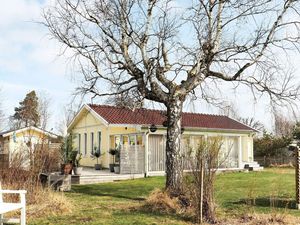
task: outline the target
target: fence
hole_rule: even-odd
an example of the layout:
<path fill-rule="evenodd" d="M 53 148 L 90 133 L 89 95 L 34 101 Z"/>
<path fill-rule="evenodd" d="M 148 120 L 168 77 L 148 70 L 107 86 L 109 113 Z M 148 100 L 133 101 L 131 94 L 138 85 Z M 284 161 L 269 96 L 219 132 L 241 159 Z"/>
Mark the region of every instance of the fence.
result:
<path fill-rule="evenodd" d="M 291 156 L 281 155 L 283 156 L 278 156 L 266 157 L 268 156 L 260 157 L 254 157 L 254 160 L 258 162 L 261 166 L 268 167 L 271 165 L 279 165 L 290 164 L 294 164 L 295 162 L 295 157 Z"/>
<path fill-rule="evenodd" d="M 145 171 L 145 163 L 144 165 L 145 159 L 145 151 L 144 146 L 138 145 L 130 145 L 126 146 L 122 146 L 120 152 L 120 173 L 123 174 L 127 174 L 144 173 Z"/>

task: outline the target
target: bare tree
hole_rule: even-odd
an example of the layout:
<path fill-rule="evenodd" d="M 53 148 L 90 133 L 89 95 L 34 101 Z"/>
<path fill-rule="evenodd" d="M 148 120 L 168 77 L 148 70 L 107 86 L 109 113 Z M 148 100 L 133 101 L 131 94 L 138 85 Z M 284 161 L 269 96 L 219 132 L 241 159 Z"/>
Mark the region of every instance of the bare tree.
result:
<path fill-rule="evenodd" d="M 5 124 L 5 116 L 3 111 L 1 92 L 1 88 L 0 90 L 0 132 L 2 130 Z"/>
<path fill-rule="evenodd" d="M 240 116 L 239 121 L 246 125 L 259 131 L 264 131 L 265 129 L 264 125 L 259 121 L 255 120 L 256 119 L 252 117 L 242 118 Z"/>
<path fill-rule="evenodd" d="M 58 132 L 58 134 L 64 137 L 67 135 L 67 129 L 68 125 L 72 120 L 75 116 L 77 112 L 78 112 L 82 105 L 82 99 L 78 102 L 73 99 L 72 100 L 72 101 L 64 106 L 63 109 L 61 120 L 56 124 L 56 128 Z"/>
<path fill-rule="evenodd" d="M 107 104 L 116 106 L 128 108 L 133 110 L 137 108 L 141 108 L 144 106 L 144 102 L 143 100 L 137 91 L 138 90 L 132 90 L 130 91 L 121 93 L 121 94 L 116 95 L 108 97 L 108 98 L 106 101 Z"/>
<path fill-rule="evenodd" d="M 291 119 L 286 117 L 281 113 L 279 111 L 275 111 L 274 114 L 274 131 L 276 136 L 284 137 L 282 136 L 288 137 L 292 137 L 292 135 L 294 128 L 296 124 L 296 120 L 291 120 Z"/>
<path fill-rule="evenodd" d="M 226 104 L 226 105 L 221 107 L 219 111 L 220 114 L 225 115 L 234 119 L 246 125 L 259 131 L 264 131 L 265 127 L 264 128 L 264 124 L 257 120 L 253 117 L 249 117 L 245 118 L 241 117 L 238 109 L 235 104 L 231 103 L 230 104 Z"/>
<path fill-rule="evenodd" d="M 51 107 L 51 99 L 48 94 L 41 92 L 43 93 L 38 93 L 38 112 L 40 116 L 40 126 L 42 129 L 46 129 L 49 127 L 47 127 L 51 118 L 50 105 Z"/>
<path fill-rule="evenodd" d="M 223 103 L 223 105 L 221 105 L 219 110 L 219 114 L 227 116 L 234 119 L 239 120 L 240 116 L 239 111 L 237 107 L 234 103 L 230 102 L 229 104 L 227 103 Z"/>
<path fill-rule="evenodd" d="M 84 79 L 77 91 L 96 96 L 110 96 L 131 90 L 136 89 L 143 98 L 162 103 L 167 110 L 166 173 L 166 187 L 172 195 L 180 193 L 183 176 L 180 145 L 181 133 L 181 118 L 183 102 L 190 96 L 195 95 L 200 92 L 200 96 L 206 100 L 207 88 L 211 88 L 216 92 L 223 87 L 223 81 L 231 82 L 234 86 L 243 85 L 250 88 L 253 94 L 264 93 L 277 102 L 294 99 L 298 96 L 299 87 L 292 82 L 292 75 L 280 70 L 277 55 L 284 56 L 287 51 L 299 46 L 299 2 L 294 0 L 273 1 L 267 0 L 235 0 L 231 1 L 217 0 L 177 1 L 173 0 L 87 0 L 83 1 L 75 0 L 56 0 L 55 4 L 44 11 L 45 24 L 54 38 L 58 40 L 64 47 L 74 53 L 73 58 L 81 69 Z M 115 87 L 114 92 L 103 87 L 111 85 Z"/>

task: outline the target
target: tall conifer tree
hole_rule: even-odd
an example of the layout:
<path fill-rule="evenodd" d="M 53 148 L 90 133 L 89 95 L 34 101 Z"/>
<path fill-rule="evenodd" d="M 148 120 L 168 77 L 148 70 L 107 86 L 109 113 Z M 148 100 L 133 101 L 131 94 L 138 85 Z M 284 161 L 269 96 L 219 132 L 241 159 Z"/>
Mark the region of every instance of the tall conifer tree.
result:
<path fill-rule="evenodd" d="M 40 116 L 38 110 L 38 98 L 35 91 L 32 91 L 28 93 L 23 101 L 19 102 L 19 107 L 15 107 L 15 113 L 13 117 L 16 122 L 17 126 L 17 127 L 38 126 L 40 122 Z"/>

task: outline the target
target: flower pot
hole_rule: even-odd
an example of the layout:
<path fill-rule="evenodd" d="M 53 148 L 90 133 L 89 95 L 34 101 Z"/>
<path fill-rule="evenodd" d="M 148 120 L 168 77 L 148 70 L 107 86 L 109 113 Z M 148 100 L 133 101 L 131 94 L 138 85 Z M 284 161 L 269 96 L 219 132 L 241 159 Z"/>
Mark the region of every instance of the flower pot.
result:
<path fill-rule="evenodd" d="M 74 167 L 73 170 L 74 174 L 77 175 L 81 175 L 82 173 L 83 167 Z"/>
<path fill-rule="evenodd" d="M 114 168 L 115 164 L 109 164 L 109 166 L 110 172 L 114 172 Z"/>
<path fill-rule="evenodd" d="M 118 166 L 114 166 L 114 172 L 118 174 L 120 173 L 120 167 Z"/>
<path fill-rule="evenodd" d="M 61 164 L 61 174 L 68 175 L 68 174 L 72 174 L 72 171 L 73 167 L 72 163 L 67 163 L 65 164 Z"/>
<path fill-rule="evenodd" d="M 101 170 L 102 167 L 101 164 L 95 164 L 95 170 Z"/>

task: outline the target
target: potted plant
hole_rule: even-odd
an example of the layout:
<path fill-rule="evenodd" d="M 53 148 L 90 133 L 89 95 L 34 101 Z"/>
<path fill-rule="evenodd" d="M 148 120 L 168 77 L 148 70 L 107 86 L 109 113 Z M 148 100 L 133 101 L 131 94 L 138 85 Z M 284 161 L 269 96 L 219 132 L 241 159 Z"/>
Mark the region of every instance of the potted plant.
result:
<path fill-rule="evenodd" d="M 110 149 L 109 151 L 109 155 L 110 153 L 113 157 L 113 163 L 111 164 L 109 164 L 110 172 L 114 172 L 115 160 L 115 155 L 117 154 L 117 150 L 115 149 Z"/>
<path fill-rule="evenodd" d="M 71 174 L 72 174 L 73 164 L 72 158 L 74 158 L 74 154 L 73 143 L 74 136 L 72 134 L 68 134 L 64 139 L 61 146 L 61 154 L 63 163 L 61 165 L 61 173 L 66 175 Z M 77 152 L 76 153 L 77 155 Z"/>
<path fill-rule="evenodd" d="M 99 164 L 99 159 L 101 156 L 101 154 L 102 156 L 101 151 L 99 147 L 98 150 L 96 146 L 92 152 L 92 158 L 95 159 L 96 157 L 97 161 L 97 164 L 93 165 L 95 166 L 95 170 L 101 170 L 102 168 L 101 164 Z"/>
<path fill-rule="evenodd" d="M 77 155 L 75 161 L 73 170 L 75 175 L 81 175 L 83 169 L 84 168 L 80 166 L 80 162 L 82 158 L 82 153 L 78 154 Z"/>
<path fill-rule="evenodd" d="M 120 149 L 118 148 L 116 150 L 115 148 L 116 151 L 115 156 L 116 162 L 117 160 L 120 164 Z M 120 168 L 119 164 L 114 164 L 114 172 L 116 173 L 120 173 Z"/>

